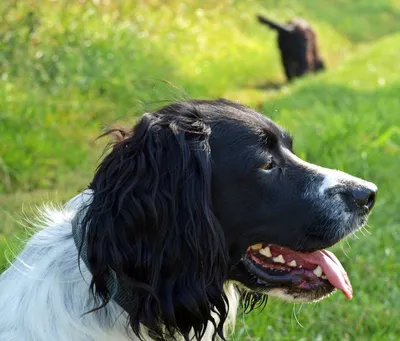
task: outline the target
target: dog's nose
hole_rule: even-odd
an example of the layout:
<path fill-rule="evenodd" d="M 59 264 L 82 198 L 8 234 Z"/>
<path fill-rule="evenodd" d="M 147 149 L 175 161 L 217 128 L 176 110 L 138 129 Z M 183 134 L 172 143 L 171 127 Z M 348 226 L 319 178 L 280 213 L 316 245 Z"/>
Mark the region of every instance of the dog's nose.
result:
<path fill-rule="evenodd" d="M 360 208 L 364 207 L 365 208 L 369 211 L 371 211 L 375 203 L 377 189 L 376 187 L 372 188 L 363 187 L 359 188 L 356 188 L 351 191 L 351 194 L 355 202 Z"/>

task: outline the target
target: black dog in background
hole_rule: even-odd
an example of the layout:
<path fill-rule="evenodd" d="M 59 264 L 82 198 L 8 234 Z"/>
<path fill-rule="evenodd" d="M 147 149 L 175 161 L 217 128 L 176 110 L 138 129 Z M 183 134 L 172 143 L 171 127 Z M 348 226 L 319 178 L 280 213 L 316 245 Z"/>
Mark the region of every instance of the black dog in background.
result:
<path fill-rule="evenodd" d="M 278 34 L 278 44 L 281 54 L 282 63 L 284 67 L 286 76 L 288 81 L 291 81 L 293 78 L 300 77 L 306 74 L 320 71 L 325 69 L 324 63 L 321 57 L 318 53 L 317 41 L 315 32 L 305 20 L 301 19 L 292 19 L 287 24 L 283 25 L 274 22 L 260 15 L 257 16 L 259 22 L 268 26 L 273 29 L 277 30 Z"/>

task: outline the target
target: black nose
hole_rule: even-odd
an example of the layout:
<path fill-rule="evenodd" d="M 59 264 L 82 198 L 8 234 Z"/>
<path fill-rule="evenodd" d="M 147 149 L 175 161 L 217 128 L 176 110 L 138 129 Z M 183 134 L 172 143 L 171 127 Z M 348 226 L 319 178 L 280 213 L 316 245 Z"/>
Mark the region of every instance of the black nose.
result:
<path fill-rule="evenodd" d="M 374 207 L 377 190 L 363 187 L 361 188 L 352 189 L 351 194 L 357 206 L 366 208 L 369 211 Z"/>

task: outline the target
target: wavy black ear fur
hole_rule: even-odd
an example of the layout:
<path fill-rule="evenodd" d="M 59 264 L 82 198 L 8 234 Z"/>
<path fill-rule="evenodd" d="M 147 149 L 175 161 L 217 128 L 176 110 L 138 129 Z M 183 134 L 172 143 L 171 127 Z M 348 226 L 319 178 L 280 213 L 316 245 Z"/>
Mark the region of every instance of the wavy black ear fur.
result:
<path fill-rule="evenodd" d="M 93 276 L 91 287 L 92 294 L 102 299 L 102 307 L 111 299 L 106 283 L 112 269 L 129 284 L 137 306 L 129 314 L 129 323 L 134 332 L 140 337 L 140 324 L 146 325 L 162 341 L 180 334 L 187 340 L 191 337 L 200 341 L 208 323 L 215 325 L 215 334 L 224 339 L 223 325 L 227 317 L 227 298 L 222 290 L 228 268 L 228 256 L 222 231 L 212 211 L 211 194 L 211 161 L 208 141 L 211 131 L 210 126 L 205 124 L 195 106 L 186 102 L 172 104 L 152 114 L 145 114 L 131 131 L 123 134 L 121 140 L 115 143 L 111 151 L 104 159 L 98 168 L 90 187 L 94 192 L 93 199 L 84 218 L 82 232 L 84 236 L 87 231 L 89 267 Z"/>

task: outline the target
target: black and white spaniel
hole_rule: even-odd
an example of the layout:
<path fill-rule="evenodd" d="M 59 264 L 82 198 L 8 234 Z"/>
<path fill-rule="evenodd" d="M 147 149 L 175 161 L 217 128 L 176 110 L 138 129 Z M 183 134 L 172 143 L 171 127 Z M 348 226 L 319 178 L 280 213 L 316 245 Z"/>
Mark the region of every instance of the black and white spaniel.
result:
<path fill-rule="evenodd" d="M 59 209 L 49 209 L 41 214 L 40 227 L 0 279 L 0 341 L 117 341 L 140 340 L 224 340 L 233 326 L 240 299 L 245 307 L 252 309 L 271 295 L 295 302 L 307 302 L 319 300 L 338 289 L 351 299 L 352 291 L 346 272 L 333 254 L 326 249 L 365 224 L 374 203 L 377 189 L 375 185 L 339 171 L 327 169 L 305 162 L 293 153 L 291 137 L 271 120 L 246 107 L 226 100 L 206 101 L 191 101 L 171 104 L 153 113 L 144 115 L 131 130 L 117 132 L 119 137 L 99 166 L 88 188 Z"/>

